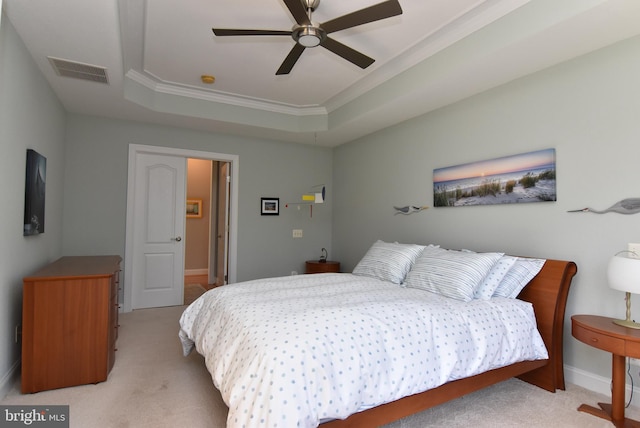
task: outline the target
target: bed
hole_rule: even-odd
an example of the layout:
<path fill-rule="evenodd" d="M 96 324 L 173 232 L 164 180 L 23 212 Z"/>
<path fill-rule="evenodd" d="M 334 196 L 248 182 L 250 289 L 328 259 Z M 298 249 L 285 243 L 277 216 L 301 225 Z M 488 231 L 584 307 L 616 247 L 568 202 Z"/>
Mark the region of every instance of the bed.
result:
<path fill-rule="evenodd" d="M 497 253 L 444 250 L 433 246 L 377 242 L 371 247 L 352 273 L 330 273 L 270 278 L 234 284 L 210 290 L 186 308 L 181 318 L 179 336 L 186 356 L 194 349 L 205 357 L 205 363 L 229 410 L 227 427 L 314 427 L 378 426 L 418 412 L 514 376 L 553 392 L 564 387 L 562 344 L 565 305 L 570 284 L 578 269 L 573 262 L 515 257 Z"/>

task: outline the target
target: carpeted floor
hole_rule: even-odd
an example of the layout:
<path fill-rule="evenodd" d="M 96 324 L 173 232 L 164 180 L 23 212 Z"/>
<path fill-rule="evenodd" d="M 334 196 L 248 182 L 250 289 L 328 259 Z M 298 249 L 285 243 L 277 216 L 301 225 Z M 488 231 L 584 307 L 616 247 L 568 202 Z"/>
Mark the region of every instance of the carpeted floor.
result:
<path fill-rule="evenodd" d="M 121 315 L 115 365 L 106 382 L 25 395 L 21 395 L 19 381 L 0 405 L 47 405 L 70 404 L 70 428 L 145 428 L 158 427 L 221 428 L 225 426 L 227 410 L 205 367 L 203 358 L 196 353 L 183 357 L 178 336 L 178 321 L 184 306 L 138 310 Z M 517 380 L 509 380 L 391 424 L 385 428 L 413 428 L 436 427 L 466 428 L 470 426 L 482 428 L 549 427 L 611 428 L 613 424 L 576 410 L 581 403 L 595 404 L 599 401 L 608 402 L 609 398 L 570 384 L 566 390 L 553 394 Z M 640 420 L 640 409 L 629 408 L 626 416 Z"/>
<path fill-rule="evenodd" d="M 192 303 L 196 299 L 202 295 L 203 293 L 207 291 L 201 284 L 186 284 L 184 287 L 184 305 L 188 305 Z"/>

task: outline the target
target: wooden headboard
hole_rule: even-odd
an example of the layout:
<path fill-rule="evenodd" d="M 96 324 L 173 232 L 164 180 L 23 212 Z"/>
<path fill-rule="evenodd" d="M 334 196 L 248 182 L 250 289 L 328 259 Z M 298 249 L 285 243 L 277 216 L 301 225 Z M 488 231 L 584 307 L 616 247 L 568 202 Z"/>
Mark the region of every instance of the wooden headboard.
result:
<path fill-rule="evenodd" d="M 513 377 L 516 377 L 552 392 L 558 389 L 565 389 L 563 366 L 563 333 L 565 309 L 571 282 L 578 269 L 574 262 L 549 259 L 535 278 L 523 290 L 517 298 L 533 303 L 538 327 L 549 354 L 549 360 L 525 361 L 485 372 L 478 375 L 450 382 L 433 389 L 413 395 L 354 414 L 343 420 L 336 420 L 322 424 L 323 428 L 379 426 L 419 412 Z"/>

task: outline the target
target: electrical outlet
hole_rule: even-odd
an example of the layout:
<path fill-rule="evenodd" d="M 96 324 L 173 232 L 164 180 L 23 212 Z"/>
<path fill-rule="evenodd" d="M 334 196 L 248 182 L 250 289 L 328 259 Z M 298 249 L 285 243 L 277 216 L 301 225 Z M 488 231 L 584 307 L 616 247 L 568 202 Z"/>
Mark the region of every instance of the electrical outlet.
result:
<path fill-rule="evenodd" d="M 301 229 L 294 229 L 293 232 L 293 238 L 302 238 L 303 236 L 303 230 Z"/>
<path fill-rule="evenodd" d="M 628 243 L 628 251 L 634 253 L 635 253 L 635 255 L 631 255 L 635 258 L 640 258 L 640 243 Z"/>

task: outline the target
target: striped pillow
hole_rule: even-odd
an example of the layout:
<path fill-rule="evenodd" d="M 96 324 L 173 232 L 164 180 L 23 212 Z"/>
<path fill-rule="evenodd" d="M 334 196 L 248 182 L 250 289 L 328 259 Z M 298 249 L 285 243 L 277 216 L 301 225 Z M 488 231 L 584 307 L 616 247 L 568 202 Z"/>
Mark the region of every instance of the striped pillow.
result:
<path fill-rule="evenodd" d="M 516 298 L 522 290 L 540 271 L 546 261 L 545 259 L 523 258 L 517 258 L 516 262 L 507 273 L 495 291 L 492 297 L 499 297 Z"/>
<path fill-rule="evenodd" d="M 466 302 L 472 300 L 476 289 L 492 268 L 504 254 L 500 253 L 477 253 L 449 250 L 436 251 L 425 251 L 416 261 L 405 281 L 407 287 L 421 289 Z"/>
<path fill-rule="evenodd" d="M 424 246 L 411 244 L 388 243 L 378 240 L 370 248 L 354 269 L 352 273 L 356 275 L 372 277 L 391 282 L 397 284 L 401 284 L 418 256 L 423 252 Z"/>

